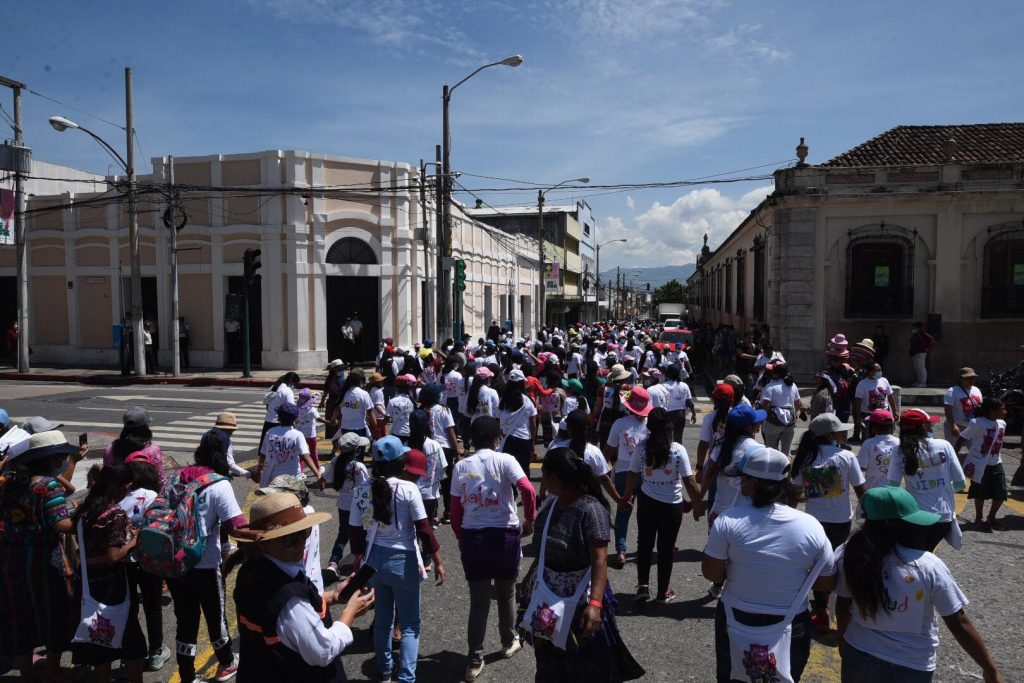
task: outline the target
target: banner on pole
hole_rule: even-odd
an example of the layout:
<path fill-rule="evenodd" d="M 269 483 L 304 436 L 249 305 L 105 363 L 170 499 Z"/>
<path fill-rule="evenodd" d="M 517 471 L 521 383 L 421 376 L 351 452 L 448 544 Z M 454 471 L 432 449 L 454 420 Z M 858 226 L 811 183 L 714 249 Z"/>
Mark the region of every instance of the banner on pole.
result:
<path fill-rule="evenodd" d="M 544 265 L 544 276 L 545 292 L 550 293 L 560 292 L 561 288 L 561 281 L 560 264 L 557 262 L 550 262 Z"/>
<path fill-rule="evenodd" d="M 0 245 L 13 245 L 15 234 L 15 194 L 13 190 L 0 190 Z"/>

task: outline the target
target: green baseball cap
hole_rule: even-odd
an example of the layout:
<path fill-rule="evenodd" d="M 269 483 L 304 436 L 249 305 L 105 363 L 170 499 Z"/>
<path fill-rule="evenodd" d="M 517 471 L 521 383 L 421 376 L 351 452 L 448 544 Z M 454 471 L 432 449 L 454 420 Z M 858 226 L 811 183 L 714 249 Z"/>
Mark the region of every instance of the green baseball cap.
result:
<path fill-rule="evenodd" d="M 903 488 L 888 486 L 882 486 L 868 490 L 864 495 L 861 500 L 865 515 L 870 520 L 884 520 L 899 519 L 918 526 L 929 526 L 935 524 L 941 520 L 941 515 L 921 510 L 913 496 Z"/>

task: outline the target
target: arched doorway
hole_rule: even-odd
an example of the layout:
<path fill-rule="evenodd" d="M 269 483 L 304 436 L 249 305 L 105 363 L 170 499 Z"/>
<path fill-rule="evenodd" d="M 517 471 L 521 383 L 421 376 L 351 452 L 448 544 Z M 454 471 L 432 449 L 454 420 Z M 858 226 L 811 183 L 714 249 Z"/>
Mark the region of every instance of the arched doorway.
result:
<path fill-rule="evenodd" d="M 379 335 L 380 321 L 379 277 L 365 274 L 369 269 L 365 266 L 377 266 L 378 260 L 372 246 L 365 241 L 356 237 L 343 237 L 331 245 L 324 259 L 328 265 L 326 283 L 326 318 L 328 355 L 331 359 L 341 357 L 347 363 L 364 361 L 374 358 Z M 362 324 L 361 333 L 352 341 L 346 340 L 341 332 L 346 321 L 356 315 Z"/>

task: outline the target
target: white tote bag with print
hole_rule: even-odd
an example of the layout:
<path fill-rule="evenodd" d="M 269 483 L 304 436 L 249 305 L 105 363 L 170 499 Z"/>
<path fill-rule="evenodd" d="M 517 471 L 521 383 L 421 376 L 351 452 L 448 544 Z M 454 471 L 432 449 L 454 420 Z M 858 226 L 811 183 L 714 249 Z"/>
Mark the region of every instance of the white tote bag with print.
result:
<path fill-rule="evenodd" d="M 121 648 L 130 610 L 130 589 L 126 578 L 125 601 L 116 605 L 106 605 L 93 598 L 90 592 L 82 523 L 79 519 L 77 530 L 82 578 L 81 619 L 71 642 L 92 644 L 115 649 Z"/>
<path fill-rule="evenodd" d="M 815 581 L 828 560 L 828 556 L 822 556 L 808 575 L 789 610 L 778 624 L 761 627 L 748 626 L 737 622 L 726 593 L 721 596 L 725 613 L 731 660 L 731 679 L 751 683 L 794 683 L 791 673 L 790 650 L 792 635 L 792 621 L 801 608 Z"/>
<path fill-rule="evenodd" d="M 587 569 L 573 595 L 566 597 L 558 596 L 544 581 L 545 551 L 548 532 L 557 499 L 553 499 L 550 505 L 552 509 L 546 520 L 541 541 L 541 548 L 530 602 L 519 625 L 535 637 L 547 639 L 560 649 L 564 650 L 568 639 L 576 609 L 584 592 L 589 590 L 591 582 L 591 568 Z"/>

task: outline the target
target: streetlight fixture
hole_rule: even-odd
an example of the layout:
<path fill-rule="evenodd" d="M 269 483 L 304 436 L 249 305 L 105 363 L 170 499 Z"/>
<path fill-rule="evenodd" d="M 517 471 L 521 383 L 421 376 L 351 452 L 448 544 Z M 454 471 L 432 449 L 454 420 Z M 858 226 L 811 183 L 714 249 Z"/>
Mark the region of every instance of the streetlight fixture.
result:
<path fill-rule="evenodd" d="M 595 294 L 596 315 L 596 319 L 600 317 L 599 307 L 600 308 L 599 296 L 600 276 L 599 261 L 600 263 L 600 251 L 603 246 L 614 243 L 624 243 L 628 241 L 627 238 L 617 238 L 601 243 L 596 246 L 596 254 L 595 267 L 597 271 L 597 290 Z"/>
<path fill-rule="evenodd" d="M 545 327 L 545 297 L 546 293 L 545 272 L 544 218 L 543 213 L 544 202 L 546 193 L 559 188 L 570 183 L 579 183 L 586 184 L 590 182 L 590 178 L 585 176 L 580 178 L 568 179 L 546 189 L 538 189 L 538 223 L 539 259 L 538 265 L 539 273 L 539 284 L 537 334 Z"/>
<path fill-rule="evenodd" d="M 442 220 L 437 229 L 438 252 L 437 257 L 437 313 L 438 337 L 443 336 L 439 333 L 444 320 L 452 323 L 452 338 L 458 341 L 461 336 L 462 317 L 461 294 L 454 291 L 454 297 L 450 300 L 448 291 L 451 268 L 452 238 L 451 197 L 452 193 L 452 181 L 450 167 L 450 135 L 449 112 L 451 96 L 454 90 L 483 70 L 491 67 L 500 66 L 518 67 L 525 61 L 521 55 L 515 54 L 498 61 L 481 66 L 453 86 L 444 85 L 442 93 L 443 106 L 442 155 L 441 193 L 443 206 Z M 448 312 L 448 305 L 453 305 L 454 315 Z"/>
<path fill-rule="evenodd" d="M 130 68 L 125 68 L 126 145 L 127 149 L 127 159 L 121 156 L 108 142 L 92 131 L 69 119 L 59 116 L 50 117 L 49 123 L 57 131 L 80 130 L 93 138 L 120 163 L 128 178 L 129 249 L 131 265 L 131 303 L 132 347 L 134 351 L 134 369 L 137 376 L 145 375 L 145 354 L 143 320 L 142 285 L 138 222 L 136 199 L 136 183 L 134 157 L 134 139 L 132 73 Z M 177 319 L 172 324 L 172 334 L 177 337 Z"/>

